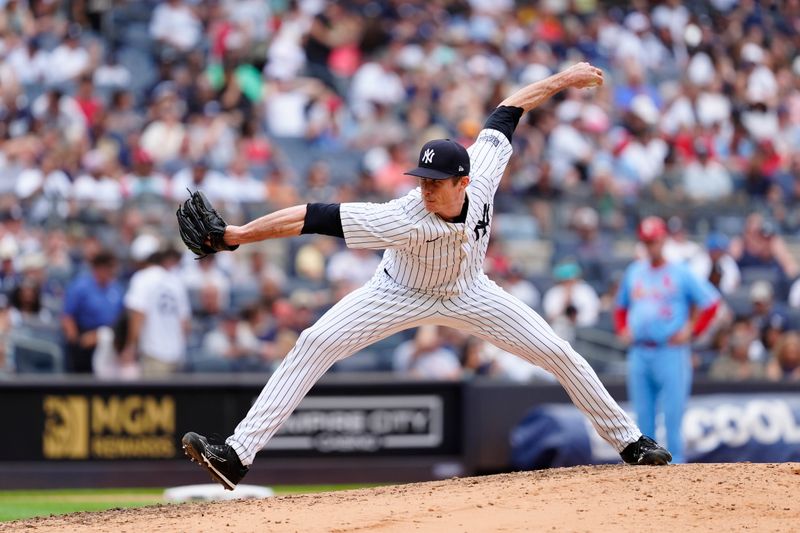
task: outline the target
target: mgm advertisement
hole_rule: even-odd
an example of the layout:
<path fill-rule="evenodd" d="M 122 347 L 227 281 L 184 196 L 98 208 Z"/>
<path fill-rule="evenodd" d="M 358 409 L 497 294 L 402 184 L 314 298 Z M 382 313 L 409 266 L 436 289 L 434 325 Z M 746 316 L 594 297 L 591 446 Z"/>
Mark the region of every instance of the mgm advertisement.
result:
<path fill-rule="evenodd" d="M 45 459 L 93 459 L 170 458 L 175 455 L 175 399 L 168 395 L 159 396 L 131 394 L 105 397 L 94 395 L 89 396 L 75 395 L 47 395 L 43 397 L 44 424 L 42 438 L 42 454 Z"/>
<path fill-rule="evenodd" d="M 0 384 L 0 425 L 14 432 L 14 439 L 0 439 L 0 461 L 87 461 L 184 459 L 179 439 L 189 430 L 221 439 L 230 434 L 255 400 L 261 387 L 242 383 L 231 386 L 208 384 L 111 384 L 86 381 L 74 386 L 66 385 L 27 387 L 9 383 Z M 385 384 L 331 384 L 316 386 L 259 455 L 279 457 L 458 455 L 461 451 L 461 390 L 459 384 L 406 383 L 400 386 Z"/>

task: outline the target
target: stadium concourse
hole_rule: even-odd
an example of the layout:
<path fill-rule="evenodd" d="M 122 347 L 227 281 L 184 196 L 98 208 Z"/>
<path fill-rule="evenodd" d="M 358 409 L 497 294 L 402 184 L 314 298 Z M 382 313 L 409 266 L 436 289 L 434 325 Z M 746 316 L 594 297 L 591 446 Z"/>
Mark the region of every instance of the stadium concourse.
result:
<path fill-rule="evenodd" d="M 616 286 L 624 267 L 638 255 L 634 228 L 645 215 L 660 215 L 669 221 L 668 253 L 720 287 L 727 304 L 708 334 L 694 344 L 696 374 L 722 380 L 800 380 L 800 286 L 797 282 L 800 217 L 800 62 L 797 47 L 798 3 L 711 1 L 638 1 L 629 7 L 603 2 L 472 0 L 434 2 L 198 0 L 91 2 L 6 1 L 0 3 L 0 248 L 0 374 L 90 371 L 102 377 L 139 378 L 141 368 L 118 363 L 156 337 L 175 340 L 149 354 L 171 372 L 234 372 L 272 369 L 303 330 L 334 302 L 370 277 L 380 258 L 370 252 L 345 250 L 336 239 L 307 237 L 195 261 L 183 256 L 175 267 L 175 320 L 191 325 L 186 338 L 147 328 L 131 336 L 124 326 L 154 298 L 145 283 L 130 291 L 130 278 L 153 259 L 171 266 L 169 254 L 153 253 L 179 243 L 173 213 L 188 189 L 202 189 L 233 224 L 293 203 L 390 199 L 415 186 L 401 171 L 412 167 L 421 144 L 437 136 L 469 142 L 500 95 L 583 59 L 604 68 L 607 84 L 597 91 L 567 91 L 523 121 L 514 138 L 515 157 L 496 197 L 494 233 L 486 267 L 493 279 L 540 312 L 605 376 L 624 374 L 624 349 L 613 334 L 611 317 Z M 450 330 L 419 330 L 396 335 L 335 366 L 334 371 L 388 371 L 440 380 L 486 374 L 521 381 L 550 378 L 490 347 Z"/>

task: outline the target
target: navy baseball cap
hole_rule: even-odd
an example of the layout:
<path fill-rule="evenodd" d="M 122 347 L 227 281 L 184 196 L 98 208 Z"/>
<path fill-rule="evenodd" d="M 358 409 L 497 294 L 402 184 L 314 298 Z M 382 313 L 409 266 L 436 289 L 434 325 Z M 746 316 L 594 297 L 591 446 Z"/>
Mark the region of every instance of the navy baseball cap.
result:
<path fill-rule="evenodd" d="M 466 149 L 458 143 L 449 139 L 438 139 L 427 142 L 420 151 L 418 167 L 403 173 L 409 175 L 431 179 L 444 179 L 455 176 L 468 176 L 470 171 L 470 160 Z"/>

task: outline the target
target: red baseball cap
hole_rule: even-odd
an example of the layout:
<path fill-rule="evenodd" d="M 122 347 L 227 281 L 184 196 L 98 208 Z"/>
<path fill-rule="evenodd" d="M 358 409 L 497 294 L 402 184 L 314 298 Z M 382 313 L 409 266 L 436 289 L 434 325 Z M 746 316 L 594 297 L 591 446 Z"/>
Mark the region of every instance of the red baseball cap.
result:
<path fill-rule="evenodd" d="M 639 239 L 646 242 L 653 241 L 666 237 L 668 233 L 666 222 L 662 218 L 655 216 L 650 216 L 643 219 L 639 225 L 638 234 Z"/>

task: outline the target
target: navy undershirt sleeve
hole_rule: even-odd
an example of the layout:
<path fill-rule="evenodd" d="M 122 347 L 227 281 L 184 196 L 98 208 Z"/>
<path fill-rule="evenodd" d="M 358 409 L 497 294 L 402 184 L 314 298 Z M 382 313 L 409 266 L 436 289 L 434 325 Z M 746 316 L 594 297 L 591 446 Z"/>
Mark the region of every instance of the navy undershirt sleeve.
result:
<path fill-rule="evenodd" d="M 498 106 L 487 119 L 485 123 L 484 128 L 497 130 L 504 134 L 510 142 L 513 134 L 524 111 L 523 108 L 512 106 Z"/>
<path fill-rule="evenodd" d="M 301 234 L 320 234 L 343 238 L 344 236 L 340 212 L 340 204 L 308 203 L 307 210 Z"/>

